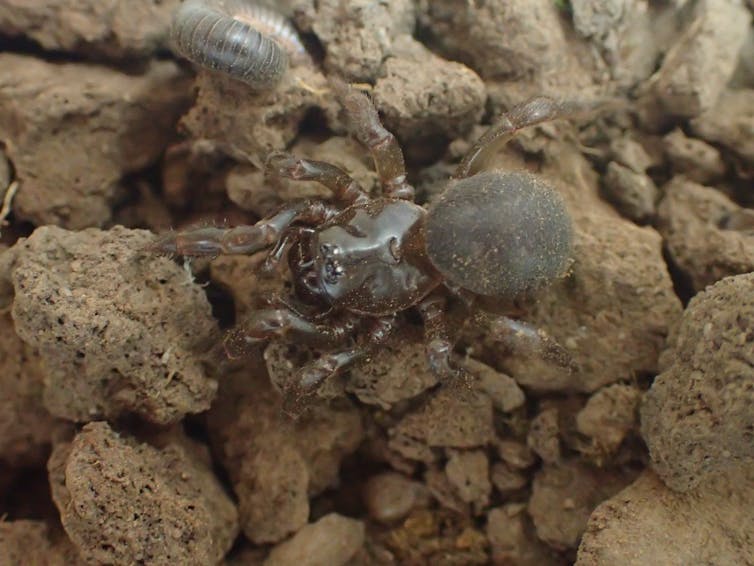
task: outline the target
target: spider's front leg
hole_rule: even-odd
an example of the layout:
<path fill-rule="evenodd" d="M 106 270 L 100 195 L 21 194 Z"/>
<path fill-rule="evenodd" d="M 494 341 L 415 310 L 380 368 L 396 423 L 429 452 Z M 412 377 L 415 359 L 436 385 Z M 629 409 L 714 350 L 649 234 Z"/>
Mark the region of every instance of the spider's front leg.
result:
<path fill-rule="evenodd" d="M 390 337 L 397 326 L 397 317 L 394 315 L 372 319 L 366 333 L 355 346 L 335 351 L 323 353 L 319 358 L 311 362 L 300 369 L 288 390 L 284 392 L 287 411 L 293 414 L 298 414 L 303 407 L 302 403 L 313 395 L 325 380 L 338 375 L 359 361 L 367 357 L 371 354 Z"/>
<path fill-rule="evenodd" d="M 241 327 L 230 331 L 223 342 L 228 357 L 232 359 L 242 356 L 254 345 L 272 338 L 298 339 L 307 344 L 314 346 L 332 345 L 344 342 L 353 332 L 359 320 L 358 316 L 346 313 L 338 318 L 329 320 L 327 324 L 319 324 L 294 311 L 291 307 L 263 309 L 253 312 Z"/>
<path fill-rule="evenodd" d="M 266 165 L 267 172 L 294 180 L 313 180 L 323 185 L 332 191 L 336 199 L 348 204 L 354 204 L 368 201 L 369 197 L 357 181 L 337 166 L 321 161 L 302 159 L 285 152 L 271 154 Z"/>
<path fill-rule="evenodd" d="M 407 181 L 405 162 L 402 150 L 396 138 L 381 123 L 377 110 L 365 94 L 356 90 L 339 80 L 332 80 L 331 84 L 347 115 L 354 135 L 371 153 L 384 191 L 385 196 L 409 200 L 414 200 L 414 189 Z"/>
<path fill-rule="evenodd" d="M 298 222 L 314 225 L 322 223 L 337 214 L 337 210 L 329 205 L 320 201 L 302 201 L 286 206 L 271 216 L 260 221 L 253 225 L 247 225 L 230 228 L 221 228 L 209 226 L 168 233 L 160 237 L 149 247 L 158 253 L 177 255 L 188 257 L 213 256 L 232 254 L 252 254 L 275 244 L 291 224 Z"/>

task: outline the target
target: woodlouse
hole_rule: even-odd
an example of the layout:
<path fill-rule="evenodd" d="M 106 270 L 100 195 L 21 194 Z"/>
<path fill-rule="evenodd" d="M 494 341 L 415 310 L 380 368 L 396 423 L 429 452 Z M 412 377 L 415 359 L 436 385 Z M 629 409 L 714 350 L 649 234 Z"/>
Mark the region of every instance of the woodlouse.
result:
<path fill-rule="evenodd" d="M 172 27 L 172 38 L 177 48 L 186 58 L 199 65 L 226 74 L 247 84 L 257 90 L 271 89 L 286 72 L 290 59 L 301 61 L 309 57 L 296 31 L 284 16 L 270 9 L 245 0 L 186 0 L 176 12 Z"/>

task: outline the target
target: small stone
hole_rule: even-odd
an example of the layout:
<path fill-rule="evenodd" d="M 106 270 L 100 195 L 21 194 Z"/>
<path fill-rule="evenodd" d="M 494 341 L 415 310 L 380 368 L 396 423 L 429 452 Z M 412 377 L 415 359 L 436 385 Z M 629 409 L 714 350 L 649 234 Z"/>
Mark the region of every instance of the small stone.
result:
<path fill-rule="evenodd" d="M 653 181 L 645 173 L 638 173 L 625 166 L 613 161 L 608 164 L 607 170 L 604 180 L 604 188 L 608 197 L 623 215 L 638 223 L 646 223 L 654 217 L 659 192 Z"/>
<path fill-rule="evenodd" d="M 454 487 L 456 492 L 462 501 L 471 504 L 476 513 L 480 513 L 489 503 L 491 488 L 489 476 L 489 462 L 485 452 L 478 450 L 461 451 L 457 450 L 452 450 L 445 468 L 445 472 L 450 482 Z"/>
<path fill-rule="evenodd" d="M 383 523 L 390 523 L 402 519 L 409 514 L 418 500 L 418 496 L 423 487 L 416 482 L 412 481 L 400 474 L 392 472 L 387 472 L 370 477 L 363 489 L 363 498 L 371 518 Z"/>
<path fill-rule="evenodd" d="M 300 530 L 290 539 L 273 548 L 263 566 L 342 566 L 348 563 L 361 548 L 364 543 L 365 531 L 364 524 L 360 521 L 348 518 L 337 514 L 331 513 L 313 523 L 307 525 Z"/>
<path fill-rule="evenodd" d="M 557 408 L 551 407 L 545 409 L 538 414 L 531 422 L 527 439 L 527 446 L 542 459 L 546 463 L 556 463 L 561 459 L 559 417 Z"/>
<path fill-rule="evenodd" d="M 701 184 L 717 180 L 725 174 L 726 168 L 719 151 L 714 147 L 699 139 L 687 137 L 681 129 L 677 128 L 663 138 L 664 149 L 672 167 L 674 175 L 682 175 L 691 180 Z"/>

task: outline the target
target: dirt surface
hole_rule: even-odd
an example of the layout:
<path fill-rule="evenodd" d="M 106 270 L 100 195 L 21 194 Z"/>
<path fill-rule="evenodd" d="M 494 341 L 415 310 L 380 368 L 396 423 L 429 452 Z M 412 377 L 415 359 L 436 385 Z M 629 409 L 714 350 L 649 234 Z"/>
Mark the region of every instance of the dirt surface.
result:
<path fill-rule="evenodd" d="M 754 462 L 754 5 L 740 0 L 485 1 L 425 0 L 267 2 L 295 25 L 310 56 L 295 57 L 276 88 L 260 93 L 229 77 L 190 65 L 173 50 L 168 33 L 178 1 L 5 0 L 0 15 L 0 119 L 0 564 L 462 565 L 754 564 L 752 469 Z M 573 220 L 573 246 L 566 274 L 528 296 L 480 301 L 485 309 L 530 323 L 540 332 L 527 343 L 501 337 L 493 315 L 468 317 L 463 300 L 450 301 L 449 318 L 466 379 L 442 380 L 430 369 L 420 316 L 408 310 L 401 329 L 368 359 L 327 382 L 295 412 L 280 392 L 290 386 L 298 368 L 323 352 L 293 339 L 260 344 L 232 360 L 223 349 L 223 334 L 292 291 L 288 269 L 264 270 L 264 253 L 184 261 L 155 253 L 155 234 L 184 227 L 249 225 L 295 199 L 331 199 L 332 191 L 312 181 L 291 181 L 264 172 L 267 157 L 277 150 L 335 164 L 375 196 L 381 188 L 368 152 L 354 140 L 332 90 L 335 76 L 370 94 L 384 124 L 400 140 L 419 204 L 438 202 L 458 162 L 501 113 L 538 94 L 569 101 L 583 111 L 523 131 L 483 160 L 482 168 L 526 171 L 556 188 Z"/>

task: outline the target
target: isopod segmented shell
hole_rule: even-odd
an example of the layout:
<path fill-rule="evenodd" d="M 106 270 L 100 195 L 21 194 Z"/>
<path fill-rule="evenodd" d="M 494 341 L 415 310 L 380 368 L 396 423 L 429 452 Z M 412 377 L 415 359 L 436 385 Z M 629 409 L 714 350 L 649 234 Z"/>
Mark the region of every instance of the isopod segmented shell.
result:
<path fill-rule="evenodd" d="M 283 16 L 269 9 L 245 0 L 186 0 L 176 12 L 172 27 L 172 38 L 178 50 L 191 61 L 206 68 L 224 73 L 249 85 L 254 89 L 261 90 L 272 88 L 282 77 L 287 70 L 289 57 L 306 58 L 306 52 L 295 30 Z"/>

